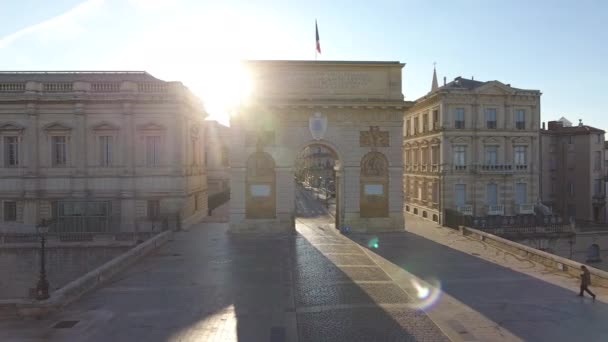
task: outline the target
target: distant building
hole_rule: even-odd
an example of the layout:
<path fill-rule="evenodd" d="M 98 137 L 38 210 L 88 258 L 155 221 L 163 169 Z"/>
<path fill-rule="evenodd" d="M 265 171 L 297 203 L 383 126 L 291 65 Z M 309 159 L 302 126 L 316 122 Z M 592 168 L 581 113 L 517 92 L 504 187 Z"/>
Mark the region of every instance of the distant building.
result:
<path fill-rule="evenodd" d="M 182 83 L 162 81 L 145 72 L 1 72 L 0 78 L 0 226 L 2 231 L 30 232 L 42 218 L 54 219 L 52 229 L 70 231 L 126 231 L 159 229 L 161 224 L 186 225 L 206 215 L 207 187 L 203 162 L 204 134 L 202 122 L 206 115 L 200 102 Z"/>
<path fill-rule="evenodd" d="M 568 219 L 572 217 L 580 221 L 586 221 L 605 222 L 606 216 L 605 209 L 606 201 L 605 180 L 606 172 L 604 131 L 590 126 L 584 125 L 580 121 L 577 126 L 564 126 L 564 120 L 549 121 L 547 128 L 541 130 L 542 148 L 542 197 L 544 203 L 551 206 L 554 212 L 559 214 Z"/>
<path fill-rule="evenodd" d="M 459 77 L 439 88 L 434 73 L 432 91 L 415 101 L 413 106 L 404 115 L 404 155 L 405 165 L 404 178 L 405 212 L 443 223 L 442 216 L 446 209 L 456 210 L 466 215 L 481 216 L 532 214 L 539 197 L 539 153 L 540 91 L 515 88 L 497 81 L 485 82 Z"/>
<path fill-rule="evenodd" d="M 334 181 L 335 173 L 334 169 L 336 156 L 328 149 L 320 145 L 311 145 L 313 146 L 308 146 L 301 152 L 300 156 L 296 162 L 297 176 L 306 184 L 313 187 L 329 187 L 331 188 Z"/>
<path fill-rule="evenodd" d="M 230 128 L 221 124 L 216 121 L 205 121 L 206 131 L 205 158 L 204 156 L 207 175 L 208 191 L 209 195 L 230 190 L 229 157 L 229 146 Z"/>

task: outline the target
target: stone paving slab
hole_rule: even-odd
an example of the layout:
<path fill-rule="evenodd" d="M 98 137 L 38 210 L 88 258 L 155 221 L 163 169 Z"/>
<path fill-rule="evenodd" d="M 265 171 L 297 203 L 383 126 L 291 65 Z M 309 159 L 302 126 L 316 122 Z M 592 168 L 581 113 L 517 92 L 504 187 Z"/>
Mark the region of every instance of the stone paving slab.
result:
<path fill-rule="evenodd" d="M 437 328 L 433 322 L 424 313 L 410 309 L 395 309 L 387 310 L 378 307 L 370 308 L 328 310 L 323 312 L 298 314 L 299 342 L 336 341 L 359 341 L 363 342 L 374 341 L 430 341 L 434 342 L 449 341 Z"/>

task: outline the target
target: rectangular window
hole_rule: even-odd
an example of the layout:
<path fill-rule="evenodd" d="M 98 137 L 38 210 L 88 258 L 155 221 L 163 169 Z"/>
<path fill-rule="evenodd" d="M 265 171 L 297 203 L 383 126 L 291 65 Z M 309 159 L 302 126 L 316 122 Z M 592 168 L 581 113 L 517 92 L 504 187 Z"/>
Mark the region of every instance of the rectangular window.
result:
<path fill-rule="evenodd" d="M 113 137 L 114 136 L 100 136 L 99 139 L 100 162 L 100 166 L 105 167 L 111 166 L 112 164 Z"/>
<path fill-rule="evenodd" d="M 19 164 L 19 152 L 18 137 L 14 136 L 5 136 L 4 139 L 4 164 L 6 168 L 13 167 L 17 167 Z"/>
<path fill-rule="evenodd" d="M 556 170 L 556 160 L 555 156 L 551 155 L 549 158 L 549 166 L 550 170 Z"/>
<path fill-rule="evenodd" d="M 594 170 L 601 170 L 601 151 L 594 151 Z"/>
<path fill-rule="evenodd" d="M 418 149 L 414 149 L 412 150 L 413 156 L 413 164 L 415 165 L 419 164 L 419 151 Z"/>
<path fill-rule="evenodd" d="M 460 206 L 464 206 L 466 202 L 466 184 L 455 184 L 455 203 L 457 207 Z"/>
<path fill-rule="evenodd" d="M 439 203 L 439 183 L 437 182 L 433 182 L 432 185 L 432 202 L 435 203 Z"/>
<path fill-rule="evenodd" d="M 486 120 L 486 127 L 489 129 L 496 129 L 497 125 L 497 121 L 496 110 L 495 108 L 489 108 L 485 110 Z"/>
<path fill-rule="evenodd" d="M 63 167 L 67 166 L 67 136 L 52 136 L 51 138 L 52 154 L 51 152 L 52 162 L 52 167 Z"/>
<path fill-rule="evenodd" d="M 406 121 L 406 136 L 409 136 L 410 134 L 410 127 L 411 121 L 412 120 L 408 119 Z"/>
<path fill-rule="evenodd" d="M 17 206 L 15 201 L 4 201 L 3 204 L 3 217 L 5 222 L 15 222 L 17 219 Z"/>
<path fill-rule="evenodd" d="M 525 111 L 523 110 L 516 110 L 515 114 L 516 118 L 516 129 L 520 129 L 521 130 L 525 129 Z"/>
<path fill-rule="evenodd" d="M 568 184 L 568 191 L 570 196 L 574 196 L 575 192 L 574 191 L 574 185 L 572 181 L 569 181 Z"/>
<path fill-rule="evenodd" d="M 425 133 L 429 131 L 428 128 L 429 121 L 428 114 L 423 114 L 423 133 Z"/>
<path fill-rule="evenodd" d="M 602 190 L 603 185 L 602 183 L 602 179 L 595 179 L 594 182 L 594 194 L 597 195 L 602 195 L 603 191 Z"/>
<path fill-rule="evenodd" d="M 514 149 L 514 161 L 516 165 L 527 165 L 527 155 L 526 146 L 515 146 Z"/>
<path fill-rule="evenodd" d="M 415 116 L 414 121 L 413 133 L 414 135 L 418 134 L 419 126 L 419 119 L 420 118 L 416 117 Z"/>
<path fill-rule="evenodd" d="M 599 143 L 603 143 L 603 141 L 602 134 L 597 134 L 597 138 L 596 142 Z"/>
<path fill-rule="evenodd" d="M 568 136 L 568 144 L 573 144 L 573 136 Z"/>
<path fill-rule="evenodd" d="M 432 164 L 435 165 L 439 164 L 439 156 L 440 152 L 439 150 L 439 146 L 433 146 L 431 147 L 432 155 Z"/>
<path fill-rule="evenodd" d="M 404 157 L 406 166 L 409 166 L 410 162 L 410 150 L 406 150 L 404 154 Z"/>
<path fill-rule="evenodd" d="M 455 145 L 454 148 L 454 165 L 460 166 L 464 166 L 466 163 L 466 146 L 462 145 Z"/>
<path fill-rule="evenodd" d="M 433 110 L 432 114 L 433 116 L 433 125 L 432 129 L 435 130 L 439 129 L 439 111 L 437 110 Z"/>
<path fill-rule="evenodd" d="M 465 127 L 465 115 L 464 108 L 456 108 L 455 111 L 455 128 L 460 129 L 464 129 Z"/>
<path fill-rule="evenodd" d="M 516 183 L 516 204 L 520 204 L 519 205 L 528 203 L 527 202 L 527 184 L 525 183 Z"/>
<path fill-rule="evenodd" d="M 158 219 L 160 216 L 160 201 L 158 200 L 148 200 L 147 203 L 147 216 L 149 220 Z"/>
<path fill-rule="evenodd" d="M 497 184 L 487 184 L 486 189 L 486 199 L 487 203 L 485 203 L 489 206 L 496 206 L 497 204 L 497 200 L 498 196 L 497 191 Z"/>
<path fill-rule="evenodd" d="M 498 147 L 496 146 L 486 146 L 485 149 L 485 164 L 490 165 L 496 165 L 498 162 L 498 157 L 497 155 L 498 151 Z"/>
<path fill-rule="evenodd" d="M 421 164 L 425 165 L 428 164 L 428 148 L 422 148 L 421 151 L 421 160 L 422 160 Z"/>
<path fill-rule="evenodd" d="M 160 136 L 145 136 L 146 146 L 146 166 L 158 166 L 160 163 Z"/>

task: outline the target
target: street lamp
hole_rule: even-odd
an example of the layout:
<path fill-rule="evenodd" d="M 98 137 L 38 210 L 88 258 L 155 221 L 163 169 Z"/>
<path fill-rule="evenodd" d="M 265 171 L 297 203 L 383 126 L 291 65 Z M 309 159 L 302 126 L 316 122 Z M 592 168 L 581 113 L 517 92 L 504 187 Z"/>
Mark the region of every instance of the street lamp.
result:
<path fill-rule="evenodd" d="M 40 271 L 39 278 L 36 289 L 36 300 L 44 300 L 49 298 L 49 284 L 46 277 L 45 264 L 45 244 L 46 234 L 48 233 L 49 227 L 50 222 L 44 218 L 36 227 L 38 233 L 40 237 L 41 244 L 40 259 Z"/>

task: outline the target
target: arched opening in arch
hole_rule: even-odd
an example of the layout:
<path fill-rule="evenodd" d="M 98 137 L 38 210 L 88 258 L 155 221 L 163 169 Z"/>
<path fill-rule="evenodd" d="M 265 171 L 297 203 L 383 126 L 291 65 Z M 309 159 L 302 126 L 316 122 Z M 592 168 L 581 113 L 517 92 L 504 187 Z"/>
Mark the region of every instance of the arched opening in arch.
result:
<path fill-rule="evenodd" d="M 299 219 L 309 219 L 322 220 L 320 222 L 335 223 L 336 227 L 340 227 L 340 209 L 341 205 L 340 200 L 341 178 L 340 173 L 341 165 L 338 154 L 333 147 L 322 143 L 311 143 L 306 145 L 300 150 L 295 159 L 294 168 L 294 176 L 296 184 L 295 194 L 296 208 L 296 217 Z"/>
<path fill-rule="evenodd" d="M 246 218 L 259 219 L 272 218 L 276 218 L 276 185 L 275 162 L 271 155 L 265 152 L 255 152 L 247 159 L 246 178 Z"/>
<path fill-rule="evenodd" d="M 388 160 L 382 152 L 372 151 L 363 156 L 361 160 L 360 175 L 360 214 L 362 218 L 388 217 L 389 212 L 388 203 L 389 194 L 388 193 L 389 185 Z"/>

